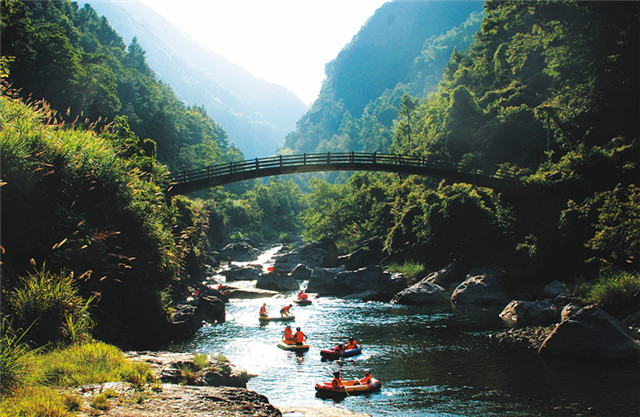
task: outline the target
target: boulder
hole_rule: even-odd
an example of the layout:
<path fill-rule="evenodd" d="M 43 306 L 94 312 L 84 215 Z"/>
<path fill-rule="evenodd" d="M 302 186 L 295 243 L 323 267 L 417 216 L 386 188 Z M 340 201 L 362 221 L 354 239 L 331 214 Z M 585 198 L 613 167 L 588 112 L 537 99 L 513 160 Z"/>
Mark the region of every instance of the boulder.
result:
<path fill-rule="evenodd" d="M 339 273 L 344 271 L 344 267 L 343 266 L 336 268 L 321 268 L 319 267 L 313 268 L 306 291 L 319 294 L 320 295 L 333 295 L 336 284 L 335 280 L 338 274 Z"/>
<path fill-rule="evenodd" d="M 561 322 L 564 321 L 568 320 L 579 311 L 580 311 L 582 307 L 572 303 L 569 303 L 562 309 L 560 318 Z"/>
<path fill-rule="evenodd" d="M 205 295 L 198 298 L 198 301 L 196 313 L 199 317 L 208 322 L 224 323 L 226 319 L 225 305 L 225 301 L 219 298 L 208 295 Z"/>
<path fill-rule="evenodd" d="M 224 286 L 220 288 L 226 296 L 231 299 L 244 299 L 267 298 L 280 294 L 276 291 L 266 290 L 261 289 L 239 288 L 228 286 Z"/>
<path fill-rule="evenodd" d="M 245 242 L 238 242 L 229 244 L 222 249 L 219 253 L 220 258 L 225 260 L 229 258 L 234 261 L 242 262 L 246 262 L 251 261 L 256 259 L 261 252 Z"/>
<path fill-rule="evenodd" d="M 564 294 L 565 294 L 564 284 L 559 281 L 555 280 L 544 286 L 543 292 L 543 297 L 552 299 Z"/>
<path fill-rule="evenodd" d="M 521 326 L 530 326 L 528 325 L 540 326 L 547 325 L 556 322 L 559 316 L 557 307 L 551 301 L 547 299 L 548 300 L 530 301 L 512 300 L 498 316 L 510 324 Z"/>
<path fill-rule="evenodd" d="M 388 301 L 398 292 L 406 287 L 406 280 L 402 274 L 392 274 L 379 266 L 370 266 L 365 268 L 361 268 L 355 271 L 345 271 L 339 272 L 317 268 L 314 269 L 306 291 L 317 293 L 320 295 L 326 295 L 350 298 L 356 298 L 364 300 Z"/>
<path fill-rule="evenodd" d="M 346 270 L 354 270 L 371 265 L 379 264 L 383 257 L 383 245 L 381 239 L 373 238 L 363 243 L 363 246 L 350 254 L 339 257 L 338 264 L 340 265 L 344 265 Z"/>
<path fill-rule="evenodd" d="M 588 306 L 583 308 L 568 319 L 560 323 L 544 342 L 539 350 L 539 354 L 544 356 L 574 359 L 640 360 L 640 344 L 636 342 L 627 328 L 619 321 L 595 306 Z"/>
<path fill-rule="evenodd" d="M 311 276 L 312 272 L 312 269 L 304 265 L 300 264 L 298 264 L 291 272 L 291 277 L 295 279 L 300 281 L 309 280 Z"/>
<path fill-rule="evenodd" d="M 451 264 L 439 271 L 434 272 L 428 275 L 417 283 L 403 290 L 394 296 L 390 303 L 396 304 L 413 305 L 435 304 L 446 303 L 450 302 L 450 293 L 442 286 L 448 283 L 447 278 L 453 269 L 453 264 Z"/>
<path fill-rule="evenodd" d="M 220 271 L 220 275 L 225 276 L 227 282 L 234 281 L 244 281 L 257 280 L 259 276 L 262 271 L 262 267 L 258 265 L 252 265 L 242 266 L 232 265 L 229 269 Z"/>
<path fill-rule="evenodd" d="M 289 252 L 276 256 L 274 260 L 274 272 L 281 275 L 290 273 L 299 263 L 311 268 L 319 267 L 328 268 L 337 267 L 337 248 L 334 242 L 328 238 L 324 238 L 316 242 L 312 242 L 295 248 Z"/>
<path fill-rule="evenodd" d="M 299 289 L 299 285 L 297 281 L 293 277 L 286 275 L 280 275 L 273 273 L 261 274 L 256 284 L 256 288 L 276 291 L 280 292 L 291 291 L 296 291 Z"/>
<path fill-rule="evenodd" d="M 496 267 L 486 267 L 471 271 L 467 276 L 467 279 L 457 286 L 452 295 L 451 301 L 457 304 L 486 304 L 507 303 L 512 299 L 506 292 L 503 283 L 505 275 L 504 269 Z"/>

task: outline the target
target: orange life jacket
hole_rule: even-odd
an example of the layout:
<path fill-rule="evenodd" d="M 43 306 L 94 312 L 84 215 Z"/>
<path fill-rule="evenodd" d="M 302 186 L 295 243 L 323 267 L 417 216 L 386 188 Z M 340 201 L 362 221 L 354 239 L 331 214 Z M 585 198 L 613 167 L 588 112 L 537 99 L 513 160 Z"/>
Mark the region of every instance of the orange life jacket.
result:
<path fill-rule="evenodd" d="M 306 335 L 301 331 L 297 331 L 294 336 L 294 339 L 296 343 L 303 343 L 306 338 Z"/>
<path fill-rule="evenodd" d="M 293 339 L 293 333 L 292 329 L 288 328 L 285 328 L 284 333 L 284 338 L 287 339 Z"/>
<path fill-rule="evenodd" d="M 268 315 L 267 311 L 266 306 L 262 306 L 260 309 L 259 315 L 264 315 L 264 316 Z"/>
<path fill-rule="evenodd" d="M 349 350 L 354 349 L 358 347 L 357 342 L 354 340 L 353 342 L 349 342 L 345 347 L 345 350 Z"/>
<path fill-rule="evenodd" d="M 338 378 L 334 376 L 333 380 L 331 382 L 332 386 L 336 389 L 343 388 L 344 386 L 341 380 Z"/>
<path fill-rule="evenodd" d="M 372 381 L 372 376 L 373 375 L 369 374 L 364 377 L 364 378 L 360 380 L 360 383 L 363 385 L 367 385 L 371 383 Z"/>
<path fill-rule="evenodd" d="M 282 313 L 286 313 L 288 314 L 291 307 L 291 306 L 288 305 L 284 307 L 279 311 Z"/>

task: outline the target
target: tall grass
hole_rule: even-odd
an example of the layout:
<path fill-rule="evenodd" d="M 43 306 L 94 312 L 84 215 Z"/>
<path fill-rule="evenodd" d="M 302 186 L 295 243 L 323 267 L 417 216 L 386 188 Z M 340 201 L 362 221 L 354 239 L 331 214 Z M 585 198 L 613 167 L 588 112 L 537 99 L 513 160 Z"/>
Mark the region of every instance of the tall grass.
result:
<path fill-rule="evenodd" d="M 11 327 L 10 323 L 7 318 L 3 317 L 0 326 L 0 392 L 4 395 L 14 391 L 25 385 L 27 381 L 28 360 L 30 355 L 34 353 L 22 340 L 24 333 L 16 333 Z"/>
<path fill-rule="evenodd" d="M 427 271 L 424 265 L 410 260 L 405 260 L 404 264 L 392 263 L 389 267 L 389 271 L 393 273 L 402 273 L 407 280 L 409 284 L 413 284 L 417 282 L 424 277 Z"/>
<path fill-rule="evenodd" d="M 77 399 L 60 394 L 55 388 L 107 382 L 128 382 L 138 389 L 143 389 L 146 384 L 156 382 L 148 364 L 127 360 L 122 352 L 113 346 L 99 342 L 92 342 L 43 353 L 22 355 L 20 369 L 14 369 L 20 373 L 21 384 L 12 384 L 12 391 L 6 390 L 4 368 L 2 381 L 3 391 L 0 407 L 0 417 L 18 416 L 37 417 L 45 416 L 64 417 L 75 415 L 72 411 L 78 411 L 79 405 Z M 96 400 L 104 403 L 108 404 L 108 397 Z"/>
<path fill-rule="evenodd" d="M 640 273 L 637 273 L 620 271 L 620 272 L 603 273 L 596 281 L 586 282 L 581 280 L 571 287 L 570 292 L 580 300 L 583 304 L 596 304 L 611 314 L 619 318 L 623 318 L 636 311 L 640 310 Z"/>
<path fill-rule="evenodd" d="M 72 343 L 87 338 L 93 323 L 89 315 L 89 308 L 92 298 L 85 300 L 79 295 L 72 274 L 54 274 L 48 271 L 43 268 L 21 279 L 21 285 L 11 293 L 10 303 L 11 309 L 16 321 L 15 326 L 29 330 L 25 336 L 39 346 L 51 343 Z"/>

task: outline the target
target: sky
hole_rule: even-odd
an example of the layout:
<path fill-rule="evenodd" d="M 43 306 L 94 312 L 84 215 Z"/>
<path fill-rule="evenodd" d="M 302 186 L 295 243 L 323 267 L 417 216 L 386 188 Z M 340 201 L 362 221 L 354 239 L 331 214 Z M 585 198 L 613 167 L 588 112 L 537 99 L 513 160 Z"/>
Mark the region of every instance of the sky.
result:
<path fill-rule="evenodd" d="M 154 9 L 212 51 L 243 67 L 259 78 L 281 85 L 295 94 L 308 106 L 315 100 L 325 77 L 324 68 L 358 32 L 361 27 L 386 0 L 165 0 L 141 0 L 148 6 Z"/>

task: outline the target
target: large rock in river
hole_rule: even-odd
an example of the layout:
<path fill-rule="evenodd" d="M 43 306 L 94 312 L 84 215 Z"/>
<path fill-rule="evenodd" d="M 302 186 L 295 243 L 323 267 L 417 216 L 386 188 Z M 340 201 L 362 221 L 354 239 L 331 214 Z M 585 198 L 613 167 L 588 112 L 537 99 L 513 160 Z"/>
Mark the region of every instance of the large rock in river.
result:
<path fill-rule="evenodd" d="M 224 260 L 228 258 L 234 261 L 242 262 L 246 262 L 251 261 L 256 259 L 261 252 L 245 242 L 238 242 L 229 244 L 222 249 L 219 253 L 220 257 Z"/>
<path fill-rule="evenodd" d="M 395 304 L 414 305 L 450 303 L 450 294 L 445 288 L 454 278 L 455 263 L 451 263 L 442 269 L 429 274 L 417 283 L 403 290 L 394 296 L 391 302 Z"/>
<path fill-rule="evenodd" d="M 334 242 L 328 238 L 324 238 L 316 242 L 312 242 L 295 248 L 291 251 L 277 256 L 274 261 L 274 273 L 282 275 L 290 273 L 298 264 L 302 264 L 310 268 L 320 267 L 327 268 L 334 268 L 337 264 L 337 248 Z"/>
<path fill-rule="evenodd" d="M 221 271 L 220 274 L 225 276 L 227 282 L 234 281 L 244 281 L 257 280 L 259 276 L 262 271 L 262 267 L 258 265 L 252 265 L 242 266 L 232 265 L 226 270 Z"/>
<path fill-rule="evenodd" d="M 295 278 L 288 275 L 280 275 L 273 273 L 261 274 L 256 284 L 256 288 L 277 291 L 281 292 L 288 291 L 296 291 L 299 289 L 299 285 Z"/>
<path fill-rule="evenodd" d="M 504 284 L 506 273 L 504 269 L 497 267 L 483 267 L 472 271 L 468 274 L 466 280 L 456 287 L 452 295 L 451 301 L 457 304 L 492 304 L 507 303 L 512 299 L 507 293 Z"/>
<path fill-rule="evenodd" d="M 583 308 L 568 319 L 560 323 L 544 342 L 539 350 L 539 355 L 572 359 L 619 359 L 640 360 L 640 344 L 636 342 L 627 328 L 615 318 L 595 306 L 588 306 Z"/>
<path fill-rule="evenodd" d="M 329 295 L 348 298 L 355 298 L 365 300 L 388 301 L 399 291 L 406 287 L 406 280 L 402 274 L 392 274 L 379 266 L 370 266 L 353 271 L 344 271 L 340 272 L 323 270 L 316 268 L 313 272 L 307 288 L 308 292 L 318 293 L 320 295 Z"/>
<path fill-rule="evenodd" d="M 512 300 L 503 310 L 498 316 L 508 323 L 519 326 L 540 325 L 547 325 L 558 321 L 559 315 L 558 309 L 548 298 L 547 300 L 529 301 Z"/>

